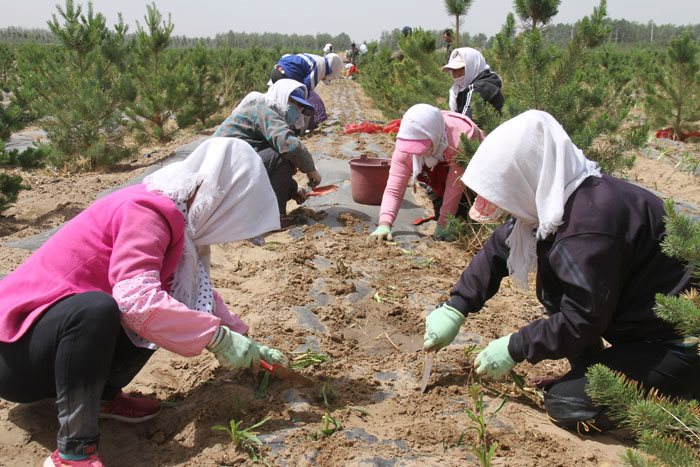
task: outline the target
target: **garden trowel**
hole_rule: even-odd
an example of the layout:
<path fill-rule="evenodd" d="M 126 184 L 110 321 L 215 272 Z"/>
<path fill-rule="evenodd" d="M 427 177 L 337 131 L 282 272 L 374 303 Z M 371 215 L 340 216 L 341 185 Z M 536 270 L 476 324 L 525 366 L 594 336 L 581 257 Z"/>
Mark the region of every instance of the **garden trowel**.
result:
<path fill-rule="evenodd" d="M 421 385 L 421 393 L 424 393 L 428 384 L 434 361 L 434 358 L 437 350 L 431 349 L 426 352 L 425 360 L 424 364 L 424 368 Z"/>
<path fill-rule="evenodd" d="M 318 186 L 309 191 L 305 194 L 310 197 L 316 196 L 320 196 L 337 191 L 338 189 L 337 185 L 326 185 L 322 186 Z"/>
<path fill-rule="evenodd" d="M 277 378 L 299 384 L 303 386 L 313 386 L 315 381 L 305 376 L 291 370 L 278 363 L 271 364 L 261 359 L 260 362 L 260 367 L 264 370 L 269 372 Z"/>

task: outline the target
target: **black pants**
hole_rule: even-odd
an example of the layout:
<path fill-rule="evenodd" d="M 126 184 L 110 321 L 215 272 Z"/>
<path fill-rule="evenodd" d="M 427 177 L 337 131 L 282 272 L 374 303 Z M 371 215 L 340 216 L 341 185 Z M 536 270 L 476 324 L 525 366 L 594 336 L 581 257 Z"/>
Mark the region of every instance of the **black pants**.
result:
<path fill-rule="evenodd" d="M 59 432 L 57 437 L 58 449 L 64 453 L 81 454 L 99 442 L 98 421 L 101 401 L 113 399 L 135 376 L 147 362 L 154 351 L 134 346 L 121 327 L 119 307 L 111 296 L 101 292 L 88 292 L 65 298 L 45 311 L 21 339 L 13 343 L 0 343 L 0 397 L 13 402 L 25 403 L 55 397 L 58 410 Z"/>
<path fill-rule="evenodd" d="M 292 162 L 282 156 L 271 148 L 267 148 L 258 152 L 258 154 L 262 160 L 266 170 L 277 200 L 280 215 L 286 214 L 286 203 L 296 195 L 298 188 L 296 181 L 293 178 L 295 168 Z"/>
<path fill-rule="evenodd" d="M 425 184 L 426 193 L 431 201 L 433 205 L 435 220 L 439 219 L 443 201 L 443 197 L 437 195 L 429 185 Z M 463 194 L 460 199 L 457 211 L 453 216 L 464 219 L 469 219 L 469 211 L 471 206 L 465 194 Z"/>
<path fill-rule="evenodd" d="M 609 427 L 603 408 L 596 406 L 585 392 L 586 379 L 585 374 L 588 368 L 596 363 L 600 363 L 640 383 L 647 389 L 655 388 L 665 395 L 683 398 L 700 398 L 700 357 L 695 349 L 690 350 L 681 348 L 669 343 L 636 342 L 618 344 L 609 348 L 597 350 L 571 363 L 571 371 L 548 387 L 545 394 L 545 408 L 550 417 L 558 424 L 565 427 L 574 428 L 582 421 L 593 420 L 604 428 Z"/>

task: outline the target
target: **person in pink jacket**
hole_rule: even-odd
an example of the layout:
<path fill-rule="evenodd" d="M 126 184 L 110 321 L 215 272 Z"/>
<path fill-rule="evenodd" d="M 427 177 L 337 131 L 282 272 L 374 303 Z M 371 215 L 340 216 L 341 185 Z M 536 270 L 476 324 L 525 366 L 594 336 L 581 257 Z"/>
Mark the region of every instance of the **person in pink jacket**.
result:
<path fill-rule="evenodd" d="M 246 337 L 248 327 L 230 311 L 213 288 L 210 277 L 210 245 L 251 238 L 279 228 L 277 202 L 260 158 L 246 142 L 230 138 L 213 138 L 204 142 L 185 160 L 168 165 L 145 178 L 144 183 L 119 190 L 98 200 L 70 221 L 13 272 L 0 281 L 0 397 L 10 401 L 24 403 L 54 396 L 58 410 L 58 449 L 47 458 L 44 465 L 102 466 L 97 450 L 100 418 L 112 418 L 134 423 L 150 419 L 160 411 L 159 402 L 125 395 L 122 390 L 145 364 L 158 346 L 184 356 L 195 356 L 205 349 L 211 351 L 222 365 L 232 369 L 257 368 L 261 359 L 270 362 L 287 363 L 281 351 L 265 347 Z"/>
<path fill-rule="evenodd" d="M 388 181 L 382 197 L 378 226 L 368 239 L 376 241 L 393 239 L 391 227 L 396 217 L 408 183 L 411 178 L 425 183 L 430 189 L 433 198 L 437 223 L 434 235 L 441 240 L 452 240 L 445 228 L 447 215 L 457 215 L 463 194 L 459 180 L 465 169 L 453 161 L 460 148 L 462 134 L 479 141 L 484 137 L 482 131 L 467 117 L 455 112 L 444 111 L 427 104 L 417 104 L 408 109 L 402 118 L 391 163 Z M 463 214 L 469 213 L 467 208 Z"/>

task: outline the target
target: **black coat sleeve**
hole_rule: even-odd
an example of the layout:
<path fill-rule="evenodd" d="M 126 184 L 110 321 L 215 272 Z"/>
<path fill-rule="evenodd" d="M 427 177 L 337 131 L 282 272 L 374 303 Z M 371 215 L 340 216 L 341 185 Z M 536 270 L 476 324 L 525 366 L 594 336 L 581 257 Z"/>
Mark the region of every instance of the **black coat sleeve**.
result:
<path fill-rule="evenodd" d="M 457 283 L 451 291 L 447 304 L 458 310 L 466 316 L 470 313 L 479 311 L 483 307 L 484 303 L 498 291 L 502 279 L 508 275 L 507 264 L 509 249 L 506 244 L 506 240 L 512 231 L 514 222 L 512 220 L 497 228 L 480 251 L 475 256 L 461 275 Z"/>
<path fill-rule="evenodd" d="M 613 318 L 616 310 L 622 285 L 625 279 L 623 269 L 625 246 L 622 240 L 608 235 L 594 234 L 580 234 L 555 242 L 547 257 L 558 284 L 543 284 L 542 287 L 556 287 L 561 294 L 559 308 L 548 318 L 535 320 L 512 335 L 508 347 L 509 352 L 515 361 L 527 360 L 532 363 L 547 359 L 556 359 L 573 356 L 596 342 L 603 334 Z"/>

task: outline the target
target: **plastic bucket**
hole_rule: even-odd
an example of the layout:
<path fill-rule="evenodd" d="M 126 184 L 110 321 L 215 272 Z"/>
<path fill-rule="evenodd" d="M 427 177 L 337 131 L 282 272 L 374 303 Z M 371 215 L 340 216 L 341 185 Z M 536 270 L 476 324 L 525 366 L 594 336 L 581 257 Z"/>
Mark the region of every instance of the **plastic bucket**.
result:
<path fill-rule="evenodd" d="M 349 161 L 351 177 L 351 192 L 353 201 L 360 204 L 371 205 L 380 205 L 389 174 L 391 160 L 386 158 L 368 158 L 365 154 L 360 157 Z"/>

